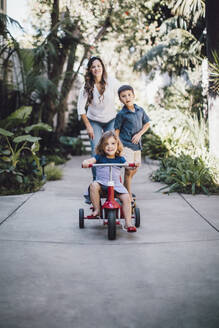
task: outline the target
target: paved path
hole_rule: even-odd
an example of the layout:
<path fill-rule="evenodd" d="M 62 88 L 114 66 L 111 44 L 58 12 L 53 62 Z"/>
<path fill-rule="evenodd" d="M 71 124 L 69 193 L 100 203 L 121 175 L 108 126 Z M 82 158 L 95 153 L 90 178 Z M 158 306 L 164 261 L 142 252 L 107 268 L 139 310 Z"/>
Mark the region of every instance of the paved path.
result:
<path fill-rule="evenodd" d="M 43 191 L 32 194 L 17 196 L 4 196 L 0 198 L 0 328 L 177 328 L 219 328 L 219 196 L 198 196 L 156 193 L 160 185 L 149 180 L 148 176 L 155 166 L 143 164 L 134 179 L 133 190 L 137 196 L 137 202 L 141 212 L 141 227 L 136 234 L 129 234 L 119 229 L 116 241 L 107 241 L 107 229 L 95 221 L 86 223 L 86 229 L 78 229 L 78 210 L 81 206 L 86 209 L 82 195 L 90 180 L 91 174 L 89 170 L 81 169 L 80 164 L 84 157 L 75 157 L 64 166 L 64 180 L 46 183 Z"/>

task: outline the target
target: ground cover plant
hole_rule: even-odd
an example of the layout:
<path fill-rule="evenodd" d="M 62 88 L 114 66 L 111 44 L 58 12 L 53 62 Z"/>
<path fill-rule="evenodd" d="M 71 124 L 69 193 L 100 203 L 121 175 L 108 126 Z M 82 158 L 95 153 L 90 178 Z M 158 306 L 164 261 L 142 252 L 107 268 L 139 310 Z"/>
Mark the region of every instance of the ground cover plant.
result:
<path fill-rule="evenodd" d="M 60 180 L 62 177 L 62 169 L 60 167 L 56 166 L 54 162 L 52 162 L 50 163 L 45 166 L 45 176 L 47 181 L 58 180 Z"/>
<path fill-rule="evenodd" d="M 190 193 L 192 194 L 203 193 L 207 194 L 214 193 L 219 193 L 219 186 L 216 179 L 216 172 L 211 168 L 206 166 L 206 164 L 201 157 L 197 157 L 193 159 L 191 156 L 182 154 L 178 157 L 171 156 L 161 160 L 161 164 L 159 169 L 155 171 L 152 175 L 152 180 L 159 182 L 163 182 L 168 185 L 163 187 L 160 190 L 166 191 L 167 193 L 174 192 Z"/>

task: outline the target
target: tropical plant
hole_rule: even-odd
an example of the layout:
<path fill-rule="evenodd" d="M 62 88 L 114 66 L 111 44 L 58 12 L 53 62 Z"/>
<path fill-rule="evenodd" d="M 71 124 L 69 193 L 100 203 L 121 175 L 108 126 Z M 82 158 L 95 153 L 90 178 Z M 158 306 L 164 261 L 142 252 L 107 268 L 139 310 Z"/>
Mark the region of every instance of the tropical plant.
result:
<path fill-rule="evenodd" d="M 183 72 L 190 67 L 193 67 L 201 63 L 200 56 L 202 44 L 190 33 L 184 29 L 176 28 L 165 35 L 159 43 L 151 48 L 140 60 L 135 63 L 135 69 L 139 71 L 143 70 L 147 73 L 149 73 L 153 70 L 157 70 L 158 69 L 162 72 L 167 72 L 171 75 L 179 75 Z"/>
<path fill-rule="evenodd" d="M 200 64 L 200 58 L 202 54 L 206 53 L 205 48 L 204 32 L 205 26 L 204 16 L 205 10 L 205 3 L 201 0 L 191 0 L 187 1 L 183 0 L 173 0 L 168 3 L 173 16 L 163 20 L 162 24 L 159 27 L 154 46 L 135 64 L 135 69 L 140 70 L 145 70 L 147 73 L 158 68 L 162 71 L 168 72 L 171 75 L 178 75 L 188 68 L 194 68 L 195 66 Z"/>
<path fill-rule="evenodd" d="M 45 154 L 47 155 L 43 157 L 45 157 L 45 163 L 50 163 L 52 162 L 56 164 L 54 165 L 60 165 L 66 163 L 67 159 L 62 156 L 61 156 L 54 154 Z"/>
<path fill-rule="evenodd" d="M 153 132 L 159 136 L 163 145 L 166 149 L 165 156 L 178 155 L 183 152 L 193 157 L 202 156 L 207 159 L 208 155 L 208 127 L 207 123 L 203 117 L 198 118 L 197 115 L 193 115 L 186 113 L 181 112 L 178 108 L 174 108 L 166 110 L 162 108 L 157 107 L 149 111 L 149 115 L 152 121 L 152 126 Z"/>
<path fill-rule="evenodd" d="M 28 134 L 26 135 L 22 135 L 15 137 L 14 138 L 14 133 L 4 129 L 0 128 L 0 135 L 5 138 L 6 142 L 5 148 L 6 146 L 7 148 L 2 150 L 2 154 L 5 155 L 1 158 L 3 161 L 10 162 L 14 169 L 17 165 L 22 155 L 22 151 L 26 150 L 31 152 L 33 158 L 37 164 L 38 168 L 39 166 L 39 160 L 37 156 L 36 157 L 36 152 L 39 151 L 39 145 L 38 141 L 42 138 L 38 137 L 34 137 Z M 30 146 L 26 145 L 29 143 L 33 145 Z"/>
<path fill-rule="evenodd" d="M 3 13 L 0 13 L 0 36 L 1 40 L 0 45 L 0 68 L 1 66 L 0 75 L 0 96 L 1 100 L 0 105 L 0 119 L 2 119 L 8 115 L 17 108 L 20 99 L 18 90 L 19 88 L 17 78 L 12 83 L 12 79 L 10 71 L 10 67 L 13 61 L 17 59 L 19 63 L 20 53 L 20 47 L 17 41 L 10 32 L 9 27 L 13 26 L 21 30 L 22 28 L 18 21 L 15 20 Z M 20 79 L 22 79 L 22 75 L 21 73 Z M 15 81 L 15 86 L 12 85 Z"/>
<path fill-rule="evenodd" d="M 81 155 L 83 152 L 83 144 L 81 139 L 80 138 L 65 136 L 60 136 L 59 140 L 62 145 L 66 148 L 71 155 Z"/>
<path fill-rule="evenodd" d="M 213 55 L 216 53 L 219 54 L 219 36 L 216 32 L 219 28 L 219 20 L 215 16 L 219 11 L 219 2 L 216 0 L 212 0 L 210 1 L 206 1 L 206 16 L 207 38 L 207 56 L 210 63 L 214 64 L 214 59 Z M 218 144 L 219 136 L 219 129 L 218 131 L 219 122 L 218 109 L 219 95 L 215 92 L 216 90 L 209 88 L 208 96 L 209 116 L 209 138 L 210 150 L 212 154 L 219 158 L 219 142 Z M 215 81 L 217 81 L 217 77 Z"/>
<path fill-rule="evenodd" d="M 170 157 L 162 160 L 159 169 L 152 174 L 152 178 L 154 181 L 163 182 L 168 185 L 158 189 L 161 191 L 167 189 L 167 193 L 175 192 L 190 193 L 194 194 L 199 193 L 203 193 L 207 194 L 212 193 L 219 193 L 219 186 L 216 181 L 216 173 L 210 168 L 206 166 L 206 164 L 201 157 L 192 158 L 191 156 L 182 153 L 179 157 Z"/>
<path fill-rule="evenodd" d="M 213 63 L 209 62 L 210 70 L 210 74 L 209 80 L 211 84 L 210 83 L 210 87 L 215 93 L 219 94 L 219 54 L 215 51 L 213 51 L 213 57 L 214 61 Z"/>
<path fill-rule="evenodd" d="M 164 143 L 158 135 L 154 133 L 152 129 L 151 128 L 148 132 L 143 135 L 142 140 L 142 147 L 143 147 L 142 151 L 142 155 L 145 156 L 149 157 L 151 159 L 157 160 L 166 157 L 168 154 L 168 150 Z"/>
<path fill-rule="evenodd" d="M 37 154 L 39 150 L 39 137 L 34 137 L 28 134 L 15 137 L 13 133 L 7 130 L 0 128 L 0 143 L 4 139 L 7 141 L 0 148 L 1 159 L 0 162 L 0 180 L 3 194 L 14 193 L 16 188 L 17 193 L 23 192 L 27 192 L 32 191 L 30 186 L 32 185 L 34 189 L 41 184 L 40 182 L 41 178 L 40 174 L 40 165 L 39 158 Z M 24 165 L 23 154 L 26 153 L 25 157 L 28 158 L 27 152 L 31 153 L 31 163 L 36 162 L 37 172 L 33 167 L 30 173 L 32 174 L 35 170 L 36 175 L 32 176 L 30 180 L 26 174 L 27 168 L 27 162 L 22 168 L 21 161 Z"/>
<path fill-rule="evenodd" d="M 163 108 L 168 109 L 178 108 L 181 112 L 191 114 L 196 114 L 198 117 L 203 116 L 203 107 L 204 99 L 202 86 L 198 82 L 196 85 L 191 83 L 189 77 L 187 77 L 187 80 L 180 78 L 173 80 L 172 84 L 166 86 L 158 92 L 160 99 L 159 105 Z M 197 78 L 201 77 L 199 75 Z"/>
<path fill-rule="evenodd" d="M 0 164 L 0 179 L 4 194 L 7 193 L 15 193 L 14 187 L 18 192 L 29 192 L 33 186 L 34 189 L 41 185 L 42 175 L 41 177 L 40 159 L 38 154 L 39 150 L 39 141 L 41 137 L 34 136 L 29 133 L 35 133 L 40 130 L 51 131 L 51 128 L 47 124 L 41 123 L 25 126 L 30 116 L 32 109 L 31 107 L 22 107 L 0 122 L 0 152 L 1 157 Z M 33 163 L 35 163 L 35 168 Z"/>
<path fill-rule="evenodd" d="M 68 122 L 65 130 L 65 134 L 68 136 L 74 137 L 78 137 L 80 133 L 80 131 L 84 129 L 84 126 L 83 121 L 78 119 L 77 109 L 77 105 L 75 101 L 72 102 L 73 107 L 70 113 L 68 118 Z"/>

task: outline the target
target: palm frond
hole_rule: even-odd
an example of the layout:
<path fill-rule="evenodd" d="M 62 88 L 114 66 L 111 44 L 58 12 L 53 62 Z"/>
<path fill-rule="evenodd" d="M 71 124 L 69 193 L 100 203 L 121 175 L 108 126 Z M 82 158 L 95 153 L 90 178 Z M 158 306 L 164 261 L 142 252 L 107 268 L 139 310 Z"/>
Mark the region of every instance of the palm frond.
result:
<path fill-rule="evenodd" d="M 193 19 L 196 23 L 198 19 L 205 16 L 205 1 L 203 0 L 172 0 L 170 3 L 170 7 L 172 7 L 173 12 L 178 15 L 184 16 L 185 17 L 189 17 L 192 13 Z"/>
<path fill-rule="evenodd" d="M 175 16 L 168 19 L 167 19 L 161 24 L 159 33 L 160 37 L 167 35 L 170 31 L 178 28 L 185 29 L 186 31 L 187 27 L 187 23 L 183 17 L 179 16 Z"/>
<path fill-rule="evenodd" d="M 174 39 L 180 40 L 181 43 L 182 41 L 182 47 L 180 48 L 189 48 L 189 53 L 193 53 L 195 57 L 196 56 L 199 55 L 200 57 L 201 49 L 202 45 L 200 41 L 196 39 L 196 38 L 193 34 L 186 30 L 184 29 L 178 28 L 169 32 L 166 38 L 171 40 Z"/>
<path fill-rule="evenodd" d="M 154 61 L 155 63 L 156 67 L 159 62 L 161 58 L 162 59 L 167 55 L 168 45 L 163 44 L 165 43 L 160 43 L 159 45 L 152 47 L 139 61 L 138 60 L 134 66 L 134 69 L 138 71 L 144 70 L 147 72 L 148 72 L 153 68 L 148 66 L 150 65 L 151 66 Z"/>
<path fill-rule="evenodd" d="M 23 28 L 18 21 L 12 18 L 6 14 L 2 13 L 0 13 L 0 19 L 1 25 L 3 24 L 5 26 L 9 25 L 17 27 L 22 30 L 23 30 Z"/>
<path fill-rule="evenodd" d="M 187 68 L 192 65 L 196 65 L 200 63 L 201 44 L 192 34 L 187 31 L 183 29 L 177 28 L 179 29 L 174 29 L 169 32 L 162 43 L 152 48 L 135 64 L 134 68 L 139 71 L 143 70 L 148 73 L 157 67 L 164 71 L 174 71 L 174 69 L 177 73 L 180 69 Z"/>
<path fill-rule="evenodd" d="M 42 102 L 49 99 L 50 98 L 54 100 L 58 98 L 58 93 L 56 85 L 50 80 L 46 77 L 42 75 L 37 76 L 32 73 L 29 73 L 26 80 L 27 88 L 27 94 L 31 94 L 31 98 L 33 101 Z"/>
<path fill-rule="evenodd" d="M 213 55 L 214 63 L 209 62 L 210 72 L 209 76 L 209 80 L 211 83 L 211 84 L 210 88 L 215 92 L 218 94 L 219 94 L 219 54 L 215 51 L 211 54 Z"/>

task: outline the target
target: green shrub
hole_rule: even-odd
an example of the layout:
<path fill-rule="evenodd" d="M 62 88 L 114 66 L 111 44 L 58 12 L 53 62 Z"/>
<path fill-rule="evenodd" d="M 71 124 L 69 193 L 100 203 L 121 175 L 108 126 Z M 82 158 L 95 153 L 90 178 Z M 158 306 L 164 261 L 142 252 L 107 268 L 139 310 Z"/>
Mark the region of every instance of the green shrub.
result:
<path fill-rule="evenodd" d="M 17 170 L 12 167 L 11 168 L 5 169 L 0 169 L 0 183 L 1 187 L 0 191 L 0 195 L 7 195 L 22 194 L 29 193 L 37 191 L 41 188 L 45 181 L 42 180 L 42 175 L 40 171 L 36 174 L 29 175 L 25 175 L 20 171 Z"/>
<path fill-rule="evenodd" d="M 152 121 L 152 125 L 153 133 L 157 135 L 160 139 L 158 142 L 159 145 L 161 139 L 162 146 L 162 147 L 168 149 L 164 157 L 171 156 L 178 156 L 182 153 L 187 154 L 193 157 L 195 156 L 199 156 L 203 157 L 208 156 L 208 125 L 203 117 L 198 118 L 196 115 L 186 114 L 188 113 L 183 113 L 177 108 L 169 110 L 157 107 L 149 110 L 149 115 Z M 150 146 L 153 147 L 152 141 Z M 156 149 L 150 148 L 154 151 Z"/>
<path fill-rule="evenodd" d="M 143 135 L 142 140 L 142 148 L 143 146 L 142 153 L 143 155 L 148 157 L 152 159 L 159 159 L 163 158 L 167 156 L 168 150 L 164 143 L 162 142 L 161 138 L 150 129 L 147 133 Z"/>
<path fill-rule="evenodd" d="M 192 158 L 188 155 L 182 154 L 178 157 L 170 157 L 162 160 L 161 163 L 160 168 L 152 174 L 152 178 L 154 181 L 163 182 L 168 185 L 160 189 L 159 191 L 169 188 L 167 192 L 178 192 L 195 194 L 202 193 L 208 194 L 211 193 L 219 193 L 219 186 L 216 181 L 216 175 L 214 171 L 207 166 L 201 157 Z"/>
<path fill-rule="evenodd" d="M 160 106 L 168 110 L 171 109 L 177 108 L 183 113 L 192 114 L 196 114 L 199 118 L 202 114 L 203 106 L 204 99 L 202 87 L 200 81 L 200 76 L 197 70 L 197 72 L 193 78 L 196 82 L 196 84 L 192 84 L 190 80 L 190 84 L 184 80 L 180 77 L 175 79 L 173 83 L 169 85 L 164 87 L 160 92 Z"/>
<path fill-rule="evenodd" d="M 81 139 L 79 138 L 67 136 L 60 136 L 59 140 L 60 142 L 67 151 L 72 155 L 79 155 L 83 154 L 83 144 Z"/>
<path fill-rule="evenodd" d="M 77 102 L 75 101 L 73 101 L 72 104 L 72 110 L 70 113 L 69 118 L 68 116 L 68 121 L 66 129 L 65 134 L 66 135 L 73 137 L 78 137 L 79 133 L 80 135 L 80 130 L 86 129 L 85 128 L 84 124 L 82 120 L 78 120 L 77 106 Z"/>
<path fill-rule="evenodd" d="M 53 162 L 56 164 L 54 165 L 59 165 L 63 164 L 68 160 L 65 157 L 54 154 L 52 155 L 53 154 L 50 154 L 46 155 L 46 162 L 49 163 Z"/>
<path fill-rule="evenodd" d="M 61 168 L 57 167 L 54 162 L 52 162 L 45 166 L 45 171 L 46 179 L 49 181 L 54 180 L 58 180 L 62 179 L 62 172 Z"/>

